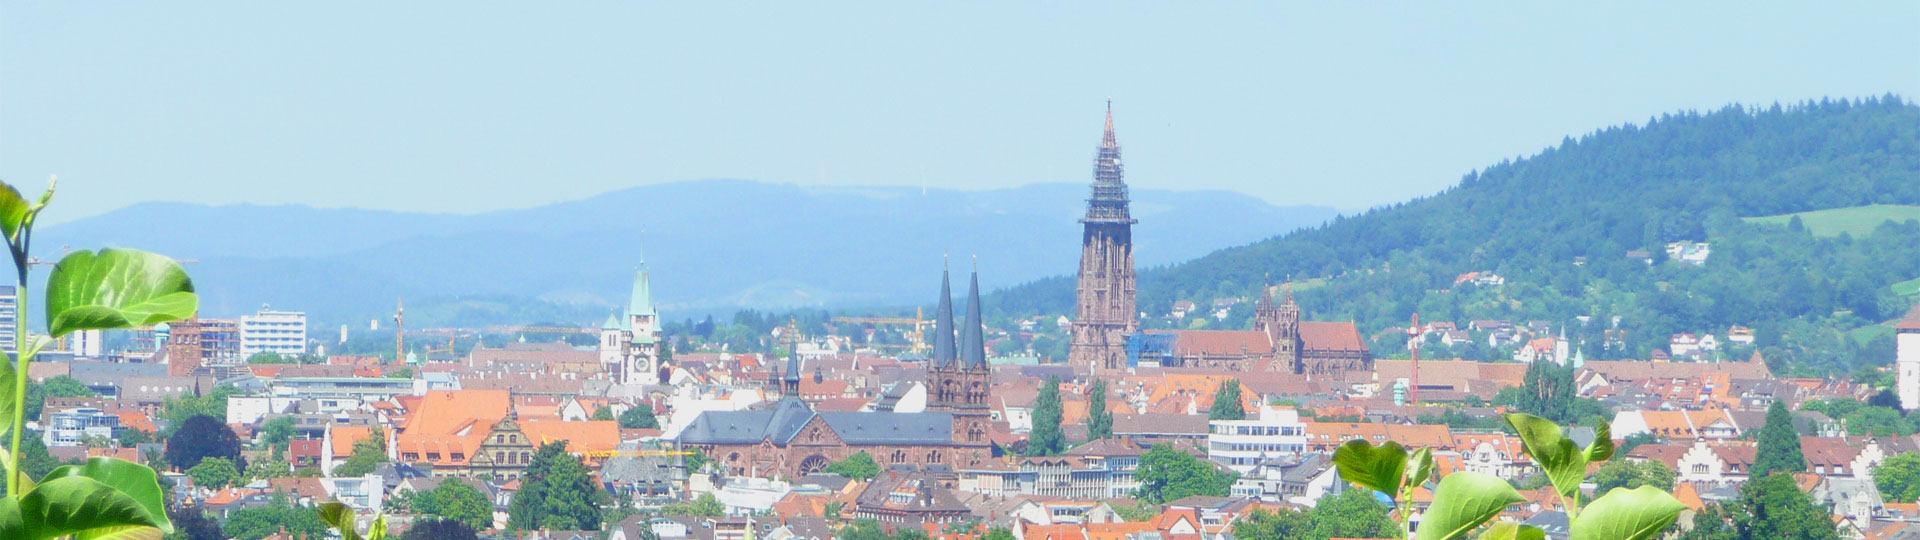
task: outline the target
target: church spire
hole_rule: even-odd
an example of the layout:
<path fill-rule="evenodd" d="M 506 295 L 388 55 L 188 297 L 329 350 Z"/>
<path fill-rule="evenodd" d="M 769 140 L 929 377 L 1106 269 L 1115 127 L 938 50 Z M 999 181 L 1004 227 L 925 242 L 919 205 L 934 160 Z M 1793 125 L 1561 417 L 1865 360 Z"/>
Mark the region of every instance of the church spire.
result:
<path fill-rule="evenodd" d="M 983 330 L 983 317 L 979 292 L 977 262 L 971 277 L 964 326 L 961 330 L 962 358 L 961 368 L 987 370 Z"/>
<path fill-rule="evenodd" d="M 783 388 L 783 394 L 787 397 L 800 398 L 799 388 L 801 379 L 801 362 L 798 353 L 798 339 L 797 320 L 791 320 L 789 327 L 789 352 Z"/>
<path fill-rule="evenodd" d="M 1107 107 L 1105 119 L 1104 133 L 1101 146 L 1103 148 L 1113 148 L 1117 150 L 1118 146 L 1115 133 L 1112 109 L 1112 101 L 1109 97 L 1106 103 Z"/>
<path fill-rule="evenodd" d="M 957 349 L 955 345 L 955 333 L 949 274 L 943 259 L 943 271 L 934 329 L 932 367 L 944 369 L 952 365 L 957 357 Z"/>

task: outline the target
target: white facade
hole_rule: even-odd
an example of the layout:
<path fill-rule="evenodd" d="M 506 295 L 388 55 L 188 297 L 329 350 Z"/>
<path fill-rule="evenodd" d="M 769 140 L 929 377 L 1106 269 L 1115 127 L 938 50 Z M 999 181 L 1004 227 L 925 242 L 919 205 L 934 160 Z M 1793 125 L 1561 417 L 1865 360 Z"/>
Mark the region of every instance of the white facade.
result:
<path fill-rule="evenodd" d="M 1260 409 L 1256 418 L 1241 420 L 1211 420 L 1208 440 L 1208 457 L 1215 462 L 1220 463 L 1243 475 L 1249 473 L 1259 464 L 1271 458 L 1297 454 L 1305 451 L 1308 441 L 1306 424 L 1300 421 L 1297 409 L 1268 406 Z"/>
<path fill-rule="evenodd" d="M 1920 407 L 1920 319 L 1920 307 L 1916 309 L 1899 327 L 1896 339 L 1897 351 L 1897 392 L 1902 408 L 1909 411 Z"/>
<path fill-rule="evenodd" d="M 304 355 L 307 351 L 307 321 L 304 312 L 273 311 L 265 306 L 256 314 L 240 317 L 241 357 L 245 357 L 264 352 L 269 352 L 285 355 Z"/>
<path fill-rule="evenodd" d="M 15 286 L 0 286 L 0 351 L 10 354 L 17 352 L 15 339 L 18 320 L 18 298 Z"/>

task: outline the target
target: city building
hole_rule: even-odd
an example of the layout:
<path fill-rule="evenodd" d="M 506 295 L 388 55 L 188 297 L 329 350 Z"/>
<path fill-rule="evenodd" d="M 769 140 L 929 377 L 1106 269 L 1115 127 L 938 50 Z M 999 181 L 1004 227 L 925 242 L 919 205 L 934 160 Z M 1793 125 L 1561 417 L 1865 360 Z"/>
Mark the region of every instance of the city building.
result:
<path fill-rule="evenodd" d="M 623 384 L 658 384 L 662 382 L 661 372 L 665 366 L 659 364 L 658 314 L 651 299 L 649 273 L 644 259 L 636 273 L 628 306 L 623 314 L 611 314 L 601 329 L 599 347 L 600 360 L 608 372 L 613 373 L 616 382 Z"/>
<path fill-rule="evenodd" d="M 790 353 L 783 378 L 779 369 L 769 369 L 769 388 L 779 388 L 779 398 L 769 407 L 750 410 L 705 410 L 676 436 L 684 447 L 701 450 L 730 475 L 798 477 L 823 470 L 827 465 L 864 451 L 881 465 L 976 467 L 991 457 L 989 400 L 990 386 L 986 382 L 985 342 L 980 339 L 981 311 L 976 277 L 968 298 L 968 329 L 961 329 L 957 347 L 952 329 L 951 299 L 942 299 L 943 309 L 937 316 L 933 366 L 928 376 L 932 390 L 926 412 L 819 412 L 799 398 L 802 364 L 799 355 Z M 942 291 L 950 289 L 944 271 Z"/>
<path fill-rule="evenodd" d="M 1293 298 L 1291 284 L 1286 284 L 1283 302 L 1276 303 L 1270 289 L 1265 291 L 1256 307 L 1253 330 L 1153 330 L 1135 337 L 1141 361 L 1168 367 L 1202 368 L 1248 372 L 1266 371 L 1317 376 L 1339 381 L 1346 373 L 1371 371 L 1374 365 L 1370 350 L 1354 322 L 1303 321 L 1300 308 Z"/>
<path fill-rule="evenodd" d="M 79 407 L 46 413 L 49 419 L 47 428 L 42 435 L 44 443 L 50 447 L 64 447 L 83 446 L 89 438 L 112 440 L 118 437 L 119 433 L 125 429 L 121 424 L 121 417 L 117 414 L 90 407 Z"/>
<path fill-rule="evenodd" d="M 8 354 L 13 354 L 17 352 L 16 334 L 18 322 L 18 294 L 15 286 L 0 286 L 0 350 Z"/>
<path fill-rule="evenodd" d="M 1085 366 L 1094 371 L 1124 369 L 1128 361 L 1126 339 L 1138 330 L 1135 269 L 1131 228 L 1138 221 L 1130 217 L 1128 190 L 1123 178 L 1123 164 L 1114 130 L 1111 104 L 1109 100 L 1103 139 L 1096 153 L 1094 180 L 1083 225 L 1083 243 L 1078 275 L 1076 310 L 1068 359 L 1071 365 Z"/>
<path fill-rule="evenodd" d="M 1908 410 L 1920 409 L 1920 305 L 1916 305 L 1896 327 L 1896 338 L 1897 392 L 1902 408 Z"/>
<path fill-rule="evenodd" d="M 1243 475 L 1250 473 L 1258 466 L 1276 457 L 1290 456 L 1305 452 L 1309 441 L 1306 424 L 1301 421 L 1297 410 L 1287 407 L 1264 406 L 1259 409 L 1256 417 L 1242 420 L 1211 420 L 1207 446 L 1209 459 L 1226 466 Z"/>
<path fill-rule="evenodd" d="M 300 312 L 274 311 L 263 305 L 262 309 L 254 314 L 241 317 L 239 326 L 240 334 L 240 357 L 245 358 L 259 353 L 268 352 L 284 355 L 301 355 L 307 352 L 306 315 Z"/>

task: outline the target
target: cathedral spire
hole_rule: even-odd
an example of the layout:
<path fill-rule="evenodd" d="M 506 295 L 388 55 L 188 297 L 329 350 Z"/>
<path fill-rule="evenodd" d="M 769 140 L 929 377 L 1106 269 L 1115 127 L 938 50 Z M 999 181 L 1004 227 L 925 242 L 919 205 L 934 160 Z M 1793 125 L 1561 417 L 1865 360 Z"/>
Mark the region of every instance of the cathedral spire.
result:
<path fill-rule="evenodd" d="M 1112 148 L 1117 149 L 1118 145 L 1115 133 L 1112 109 L 1112 101 L 1109 97 L 1106 102 L 1107 106 L 1105 121 L 1104 133 L 1101 146 L 1103 148 Z"/>
<path fill-rule="evenodd" d="M 962 358 L 962 368 L 987 370 L 983 330 L 983 317 L 979 292 L 977 261 L 976 267 L 971 276 L 964 326 L 961 330 Z"/>
<path fill-rule="evenodd" d="M 957 349 L 955 345 L 955 333 L 949 273 L 943 258 L 943 268 L 940 292 L 935 318 L 933 345 L 932 367 L 944 369 L 952 365 L 957 357 Z"/>

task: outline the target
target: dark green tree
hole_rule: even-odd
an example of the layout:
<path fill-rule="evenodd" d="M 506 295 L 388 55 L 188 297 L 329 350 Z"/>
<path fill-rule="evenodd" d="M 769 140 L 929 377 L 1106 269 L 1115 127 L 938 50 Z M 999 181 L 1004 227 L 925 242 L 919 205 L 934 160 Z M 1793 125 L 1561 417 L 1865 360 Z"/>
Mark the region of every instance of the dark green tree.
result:
<path fill-rule="evenodd" d="M 167 463 L 181 470 L 188 470 L 199 464 L 202 459 L 209 457 L 221 457 L 236 465 L 244 462 L 240 456 L 241 446 L 237 436 L 230 427 L 215 417 L 204 415 L 197 415 L 186 419 L 166 441 L 164 456 Z"/>
<path fill-rule="evenodd" d="M 1694 517 L 1693 528 L 1680 535 L 1679 540 L 1745 540 L 1736 524 L 1744 519 L 1736 520 L 1734 514 L 1744 514 L 1737 500 L 1724 503 L 1709 503 Z"/>
<path fill-rule="evenodd" d="M 185 472 L 193 481 L 195 486 L 213 489 L 223 489 L 243 480 L 239 470 L 235 467 L 232 461 L 218 457 L 208 457 L 203 459 L 196 465 Z"/>
<path fill-rule="evenodd" d="M 440 519 L 462 524 L 472 530 L 485 530 L 493 525 L 493 507 L 486 495 L 478 489 L 456 478 L 449 478 L 433 489 L 415 494 L 411 510 L 417 514 L 435 516 Z"/>
<path fill-rule="evenodd" d="M 1192 455 L 1165 445 L 1158 445 L 1143 455 L 1134 476 L 1139 485 L 1135 497 L 1153 504 L 1161 504 L 1191 495 L 1201 495 L 1222 497 L 1227 496 L 1236 476 Z"/>
<path fill-rule="evenodd" d="M 642 403 L 628 409 L 619 415 L 618 419 L 621 427 L 628 429 L 649 429 L 660 428 L 651 404 Z"/>
<path fill-rule="evenodd" d="M 389 461 L 386 454 L 384 433 L 380 430 L 376 429 L 367 437 L 354 442 L 352 454 L 342 463 L 334 468 L 332 476 L 341 477 L 361 476 L 371 473 L 380 465 Z"/>
<path fill-rule="evenodd" d="M 1633 488 L 1643 486 L 1652 486 L 1671 493 L 1676 479 L 1675 473 L 1662 462 L 1658 460 L 1647 460 L 1639 463 L 1621 460 L 1610 461 L 1593 474 L 1592 478 L 1596 485 L 1593 495 L 1594 500 L 1617 488 Z"/>
<path fill-rule="evenodd" d="M 509 505 L 509 527 L 515 530 L 549 529 L 554 530 L 597 530 L 601 526 L 599 506 L 609 498 L 606 492 L 598 487 L 589 471 L 579 458 L 567 452 L 565 440 L 541 446 L 521 478 L 521 488 Z"/>
<path fill-rule="evenodd" d="M 167 511 L 168 516 L 175 528 L 174 532 L 166 535 L 165 540 L 226 540 L 227 536 L 223 534 L 219 522 L 209 517 L 197 507 L 187 508 L 170 507 Z"/>
<path fill-rule="evenodd" d="M 1751 471 L 1754 478 L 1776 472 L 1804 472 L 1806 468 L 1805 458 L 1802 452 L 1799 435 L 1792 424 L 1792 418 L 1784 401 L 1777 400 L 1769 407 L 1765 422 L 1758 436 L 1758 445 L 1756 459 Z"/>
<path fill-rule="evenodd" d="M 1313 521 L 1309 518 L 1306 512 L 1290 509 L 1284 509 L 1277 512 L 1260 509 L 1251 513 L 1241 520 L 1236 521 L 1232 529 L 1233 536 L 1238 540 L 1289 540 L 1314 538 L 1315 528 Z"/>
<path fill-rule="evenodd" d="M 1912 502 L 1920 497 L 1920 453 L 1906 452 L 1885 459 L 1883 463 L 1872 471 L 1872 476 L 1885 501 Z"/>
<path fill-rule="evenodd" d="M 1837 527 L 1826 509 L 1814 504 L 1810 496 L 1800 490 L 1792 476 L 1787 474 L 1770 474 L 1749 480 L 1741 489 L 1741 501 L 1746 517 L 1735 522 L 1742 538 L 1755 540 L 1774 539 L 1819 540 L 1838 540 Z"/>
<path fill-rule="evenodd" d="M 278 453 L 285 453 L 290 441 L 295 433 L 296 425 L 293 416 L 281 416 L 268 421 L 261 425 L 259 439 L 261 445 Z"/>
<path fill-rule="evenodd" d="M 878 475 L 880 468 L 870 454 L 865 451 L 860 451 L 840 461 L 833 463 L 826 468 L 824 472 L 843 476 L 847 478 L 862 480 L 870 480 Z"/>
<path fill-rule="evenodd" d="M 427 519 L 415 523 L 400 536 L 400 540 L 477 540 L 475 529 L 461 522 L 447 519 Z"/>
<path fill-rule="evenodd" d="M 59 375 L 38 383 L 30 381 L 26 401 L 26 418 L 37 419 L 42 415 L 44 404 L 48 397 L 90 397 L 97 395 L 91 389 L 76 379 L 66 375 Z"/>
<path fill-rule="evenodd" d="M 617 419 L 609 407 L 605 405 L 601 405 L 596 408 L 592 414 L 591 420 L 600 421 L 613 421 Z"/>
<path fill-rule="evenodd" d="M 1228 379 L 1223 381 L 1216 391 L 1209 415 L 1209 420 L 1243 420 L 1246 413 L 1242 400 L 1241 385 L 1237 379 Z"/>
<path fill-rule="evenodd" d="M 312 508 L 295 508 L 283 497 L 276 497 L 269 505 L 231 511 L 223 527 L 225 533 L 239 540 L 258 540 L 277 533 L 283 530 L 295 537 L 324 538 L 329 534 L 330 528 Z"/>
<path fill-rule="evenodd" d="M 1107 408 L 1108 389 L 1105 380 L 1096 380 L 1090 388 L 1088 398 L 1089 400 L 1087 426 L 1090 440 L 1104 439 L 1112 436 L 1113 416 Z"/>
<path fill-rule="evenodd" d="M 1057 377 L 1049 377 L 1047 383 L 1042 386 L 1034 403 L 1031 415 L 1033 426 L 1029 434 L 1026 456 L 1048 456 L 1057 455 L 1065 449 L 1064 435 L 1060 432 L 1063 415 L 1059 394 L 1059 381 Z"/>

